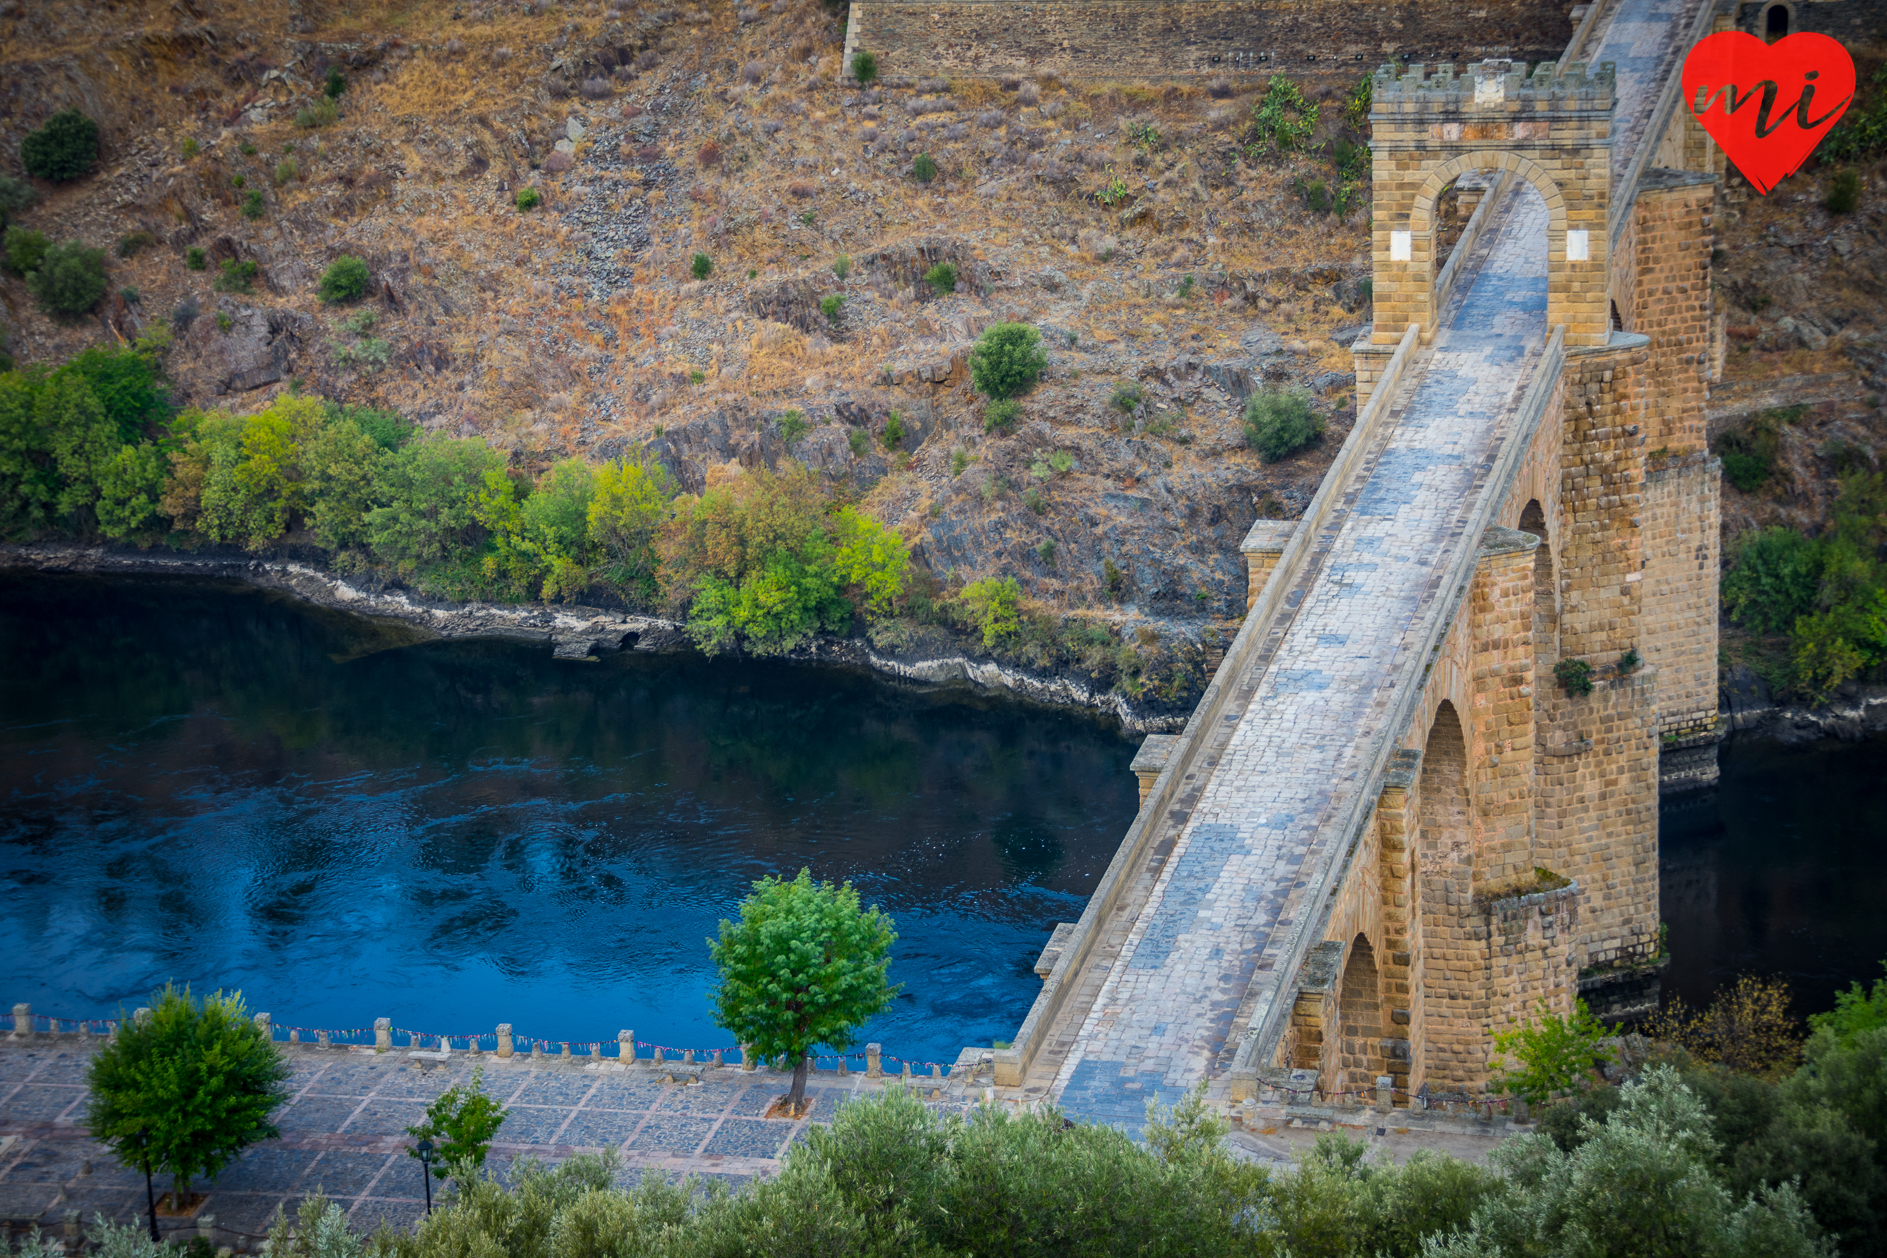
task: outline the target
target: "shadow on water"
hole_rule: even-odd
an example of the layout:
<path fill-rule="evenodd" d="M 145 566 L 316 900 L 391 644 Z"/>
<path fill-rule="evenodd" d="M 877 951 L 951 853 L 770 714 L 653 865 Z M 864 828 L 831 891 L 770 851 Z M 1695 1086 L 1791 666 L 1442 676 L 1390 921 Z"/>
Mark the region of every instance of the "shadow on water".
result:
<path fill-rule="evenodd" d="M 810 866 L 816 876 L 851 879 L 899 922 L 893 978 L 908 985 L 896 1008 L 867 1029 L 892 1054 L 949 1061 L 961 1045 L 1011 1035 L 1040 986 L 1029 968 L 1055 922 L 1076 917 L 1136 811 L 1130 744 L 1108 723 L 960 690 L 914 690 L 854 672 L 679 656 L 613 656 L 593 665 L 556 661 L 542 648 L 491 642 L 416 643 L 410 633 L 237 586 L 205 582 L 0 575 L 0 896 L 0 998 L 66 1016 L 103 1016 L 168 979 L 235 988 L 286 1025 L 360 1027 L 385 1014 L 399 1026 L 461 1035 L 507 1021 L 537 1038 L 612 1039 L 620 1026 L 673 1046 L 722 1046 L 705 996 L 712 979 L 704 942 L 756 877 Z"/>
<path fill-rule="evenodd" d="M 1739 737 L 1721 748 L 1722 781 L 1717 790 L 1667 799 L 1661 813 L 1661 905 L 1673 960 L 1663 986 L 1695 1007 L 1707 1004 L 1716 988 L 1744 973 L 1784 975 L 1793 989 L 1799 1014 L 1833 1008 L 1834 992 L 1857 980 L 1870 986 L 1887 954 L 1887 870 L 1880 857 L 1887 834 L 1887 740 L 1791 747 Z"/>

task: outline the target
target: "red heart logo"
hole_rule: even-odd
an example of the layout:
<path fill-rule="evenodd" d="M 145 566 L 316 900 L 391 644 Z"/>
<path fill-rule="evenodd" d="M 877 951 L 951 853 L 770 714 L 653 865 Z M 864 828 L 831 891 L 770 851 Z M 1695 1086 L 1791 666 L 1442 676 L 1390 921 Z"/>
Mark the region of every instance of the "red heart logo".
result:
<path fill-rule="evenodd" d="M 1701 40 L 1686 57 L 1682 79 L 1685 105 L 1762 195 L 1800 167 L 1824 135 L 1836 124 L 1852 98 L 1856 76 L 1851 56 L 1837 40 L 1821 34 L 1797 33 L 1770 44 L 1740 31 L 1717 32 Z"/>

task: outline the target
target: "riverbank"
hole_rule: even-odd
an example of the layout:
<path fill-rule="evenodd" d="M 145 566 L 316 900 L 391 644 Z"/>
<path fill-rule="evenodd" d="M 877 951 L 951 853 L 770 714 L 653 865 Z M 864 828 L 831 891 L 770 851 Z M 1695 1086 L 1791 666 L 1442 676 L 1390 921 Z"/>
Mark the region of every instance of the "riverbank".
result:
<path fill-rule="evenodd" d="M 1850 682 L 1838 688 L 1827 703 L 1818 707 L 1777 701 L 1762 678 L 1746 664 L 1732 669 L 1720 687 L 1720 708 L 1731 732 L 1761 739 L 1772 739 L 1791 746 L 1829 739 L 1851 741 L 1887 733 L 1887 685 Z"/>
<path fill-rule="evenodd" d="M 286 594 L 321 607 L 398 625 L 412 633 L 414 640 L 491 638 L 545 645 L 556 658 L 579 661 L 613 651 L 661 652 L 697 650 L 678 621 L 575 604 L 453 602 L 422 597 L 404 588 L 377 589 L 307 562 L 236 555 L 129 549 L 61 542 L 0 545 L 0 569 L 99 575 L 142 575 L 226 579 Z M 962 684 L 1009 692 L 1025 700 L 1049 706 L 1081 708 L 1112 716 L 1130 733 L 1171 732 L 1183 727 L 1192 703 L 1165 705 L 1138 703 L 1116 691 L 1094 688 L 1072 673 L 1030 670 L 967 654 L 884 654 L 862 639 L 821 635 L 807 647 L 784 656 L 788 661 L 863 668 L 905 681 L 939 685 Z"/>

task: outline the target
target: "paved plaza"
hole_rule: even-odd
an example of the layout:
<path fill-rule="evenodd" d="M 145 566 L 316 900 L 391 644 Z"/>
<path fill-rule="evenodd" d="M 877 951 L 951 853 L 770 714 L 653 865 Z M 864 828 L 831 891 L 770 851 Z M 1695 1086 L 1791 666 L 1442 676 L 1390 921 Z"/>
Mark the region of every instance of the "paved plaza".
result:
<path fill-rule="evenodd" d="M 764 1070 L 643 1065 L 631 1068 L 609 1061 L 453 1056 L 443 1062 L 411 1057 L 408 1052 L 282 1046 L 292 1064 L 291 1101 L 276 1118 L 282 1137 L 250 1149 L 211 1184 L 198 1216 L 213 1216 L 215 1244 L 254 1250 L 279 1208 L 293 1215 L 303 1200 L 318 1193 L 343 1204 L 356 1230 L 409 1226 L 424 1210 L 420 1164 L 406 1154 L 405 1129 L 421 1121 L 426 1103 L 482 1065 L 486 1089 L 510 1110 L 487 1164 L 501 1174 L 520 1156 L 556 1160 L 580 1153 L 617 1149 L 623 1160 L 618 1182 L 627 1187 L 651 1172 L 675 1178 L 693 1175 L 735 1184 L 777 1171 L 785 1151 L 853 1094 L 882 1085 L 859 1074 L 814 1073 L 808 1087 L 812 1111 L 797 1122 L 762 1116 L 790 1084 L 790 1075 Z M 88 1225 L 97 1213 L 123 1223 L 145 1215 L 144 1177 L 124 1169 L 84 1131 L 85 1075 L 92 1049 L 70 1040 L 0 1045 L 0 1219 L 56 1230 L 74 1211 Z M 938 1107 L 963 1109 L 961 1097 L 939 1097 Z"/>

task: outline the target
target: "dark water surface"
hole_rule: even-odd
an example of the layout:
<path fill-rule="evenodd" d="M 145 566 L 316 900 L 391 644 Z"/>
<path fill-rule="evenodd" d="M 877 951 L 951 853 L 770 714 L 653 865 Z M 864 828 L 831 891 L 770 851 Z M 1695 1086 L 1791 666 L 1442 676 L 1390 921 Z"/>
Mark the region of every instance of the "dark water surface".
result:
<path fill-rule="evenodd" d="M 1714 990 L 1743 973 L 1786 976 L 1793 989 L 1798 1014 L 1832 1009 L 1835 991 L 1857 980 L 1870 987 L 1887 955 L 1887 739 L 1793 747 L 1737 736 L 1720 749 L 1722 781 L 1716 792 L 1668 799 L 1661 813 L 1661 900 L 1673 960 L 1663 986 L 1693 1006 L 1707 1004 Z"/>
<path fill-rule="evenodd" d="M 465 1035 L 511 1021 L 520 1036 L 591 1041 L 632 1027 L 644 1041 L 707 1049 L 729 1040 L 710 1020 L 705 940 L 758 876 L 810 866 L 817 877 L 851 879 L 898 921 L 893 975 L 906 992 L 867 1032 L 893 1056 L 949 1062 L 962 1045 L 1011 1036 L 1040 987 L 1030 968 L 1055 922 L 1076 919 L 1134 814 L 1133 745 L 1104 722 L 959 690 L 914 690 L 842 670 L 623 655 L 592 664 L 553 661 L 544 648 L 496 643 L 414 644 L 392 630 L 241 586 L 0 574 L 0 1007 L 19 1000 L 61 1017 L 106 1017 L 168 980 L 237 989 L 282 1025 L 361 1028 L 386 1015 L 402 1028 Z M 1664 986 L 1697 1005 L 1740 972 L 1787 975 L 1802 1013 L 1830 1007 L 1836 988 L 1877 976 L 1887 943 L 1887 741 L 1793 749 L 1745 740 L 1725 745 L 1720 790 L 1667 802 L 1663 815 L 1663 911 L 1674 961 Z"/>
<path fill-rule="evenodd" d="M 704 942 L 758 876 L 810 867 L 816 877 L 851 879 L 898 922 L 893 977 L 906 992 L 867 1032 L 893 1056 L 950 1062 L 962 1045 L 1011 1036 L 1041 985 L 1030 969 L 1056 921 L 1076 919 L 1136 811 L 1130 743 L 1109 723 L 956 690 L 911 690 L 842 670 L 623 655 L 588 664 L 552 660 L 545 648 L 495 643 L 407 643 L 401 633 L 236 585 L 0 575 L 0 1000 L 67 1017 L 104 1017 L 168 980 L 235 989 L 282 1025 L 361 1028 L 386 1015 L 400 1028 L 463 1035 L 511 1021 L 521 1037 L 613 1041 L 619 1028 L 672 1047 L 725 1047 L 705 996 L 713 978 Z"/>

